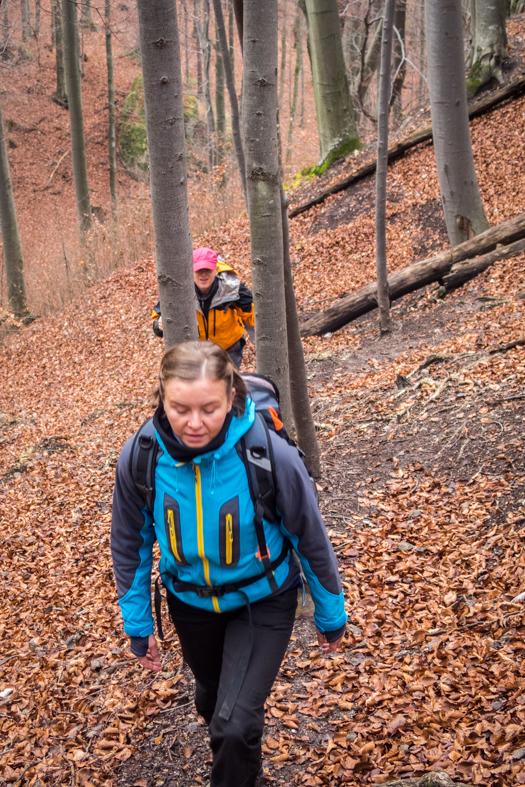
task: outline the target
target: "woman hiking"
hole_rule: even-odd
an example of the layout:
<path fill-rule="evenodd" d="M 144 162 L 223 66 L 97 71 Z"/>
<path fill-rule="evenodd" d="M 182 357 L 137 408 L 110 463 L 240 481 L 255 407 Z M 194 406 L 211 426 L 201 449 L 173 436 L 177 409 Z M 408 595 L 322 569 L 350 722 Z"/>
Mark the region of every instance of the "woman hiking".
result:
<path fill-rule="evenodd" d="M 252 293 L 244 284 L 235 270 L 223 261 L 213 249 L 202 247 L 193 251 L 193 270 L 195 290 L 195 300 L 200 341 L 212 341 L 226 350 L 238 368 L 241 364 L 246 341 L 243 334 L 247 332 L 251 339 L 255 344 L 254 315 L 254 307 Z M 162 318 L 159 300 L 152 311 L 153 331 L 158 337 L 163 338 Z"/>
<path fill-rule="evenodd" d="M 130 637 L 131 650 L 146 669 L 162 669 L 154 631 L 151 603 L 152 546 L 157 539 L 161 555 L 159 568 L 167 593 L 170 614 L 180 640 L 183 656 L 195 676 L 197 712 L 207 721 L 213 757 L 210 787 L 254 787 L 261 765 L 261 740 L 264 722 L 264 704 L 272 688 L 291 635 L 301 580 L 297 556 L 310 586 L 314 602 L 318 642 L 325 653 L 335 651 L 343 637 L 347 619 L 336 559 L 318 508 L 314 489 L 297 449 L 273 432 L 268 433 L 274 472 L 277 521 L 262 520 L 263 535 L 253 525 L 261 511 L 254 506 L 243 450 L 257 416 L 243 380 L 226 351 L 211 342 L 189 342 L 172 347 L 162 358 L 155 402 L 157 407 L 153 419 L 158 450 L 154 481 L 155 495 L 151 513 L 132 479 L 133 437 L 125 444 L 116 468 L 111 541 L 114 568 L 125 633 Z"/>

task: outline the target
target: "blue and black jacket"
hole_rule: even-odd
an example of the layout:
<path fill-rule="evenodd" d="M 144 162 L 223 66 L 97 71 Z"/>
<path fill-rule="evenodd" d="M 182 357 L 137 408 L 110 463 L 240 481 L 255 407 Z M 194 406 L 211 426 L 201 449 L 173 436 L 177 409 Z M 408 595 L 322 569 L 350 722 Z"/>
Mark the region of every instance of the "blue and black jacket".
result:
<path fill-rule="evenodd" d="M 267 545 L 272 561 L 281 554 L 286 538 L 294 548 L 273 573 L 278 590 L 272 591 L 259 557 L 254 521 L 254 509 L 245 468 L 236 448 L 237 443 L 254 423 L 256 405 L 248 398 L 245 414 L 231 417 L 220 446 L 182 462 L 173 447 L 176 440 L 166 419 L 155 417 L 156 437 L 160 447 L 155 474 L 155 499 L 153 517 L 135 486 L 130 465 L 133 437 L 125 444 L 117 465 L 113 505 L 111 544 L 119 600 L 126 634 L 133 638 L 147 638 L 154 630 L 151 600 L 152 551 L 155 540 L 159 543 L 161 557 L 159 567 L 165 586 L 187 604 L 219 613 L 244 606 L 246 597 L 239 592 L 230 592 L 221 597 L 202 598 L 194 592 L 177 593 L 172 580 L 210 587 L 234 583 L 261 573 L 261 579 L 243 588 L 250 601 L 254 602 L 297 585 L 299 580 L 299 568 L 293 552 L 298 556 L 310 587 L 315 606 L 315 624 L 332 642 L 343 633 L 347 618 L 336 559 L 319 511 L 313 486 L 297 450 L 276 434 L 270 432 L 274 456 L 277 510 L 281 521 L 277 524 L 263 521 Z"/>

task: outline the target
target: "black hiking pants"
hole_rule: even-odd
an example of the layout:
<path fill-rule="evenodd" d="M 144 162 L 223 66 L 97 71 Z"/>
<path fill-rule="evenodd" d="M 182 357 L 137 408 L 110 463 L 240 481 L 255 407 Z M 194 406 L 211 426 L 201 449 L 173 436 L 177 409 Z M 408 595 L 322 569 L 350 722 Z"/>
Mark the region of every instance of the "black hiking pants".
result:
<path fill-rule="evenodd" d="M 261 740 L 264 723 L 264 706 L 285 654 L 292 631 L 297 603 L 297 589 L 293 588 L 280 594 L 239 609 L 221 614 L 214 613 L 187 605 L 170 593 L 168 599 L 170 613 L 180 641 L 184 658 L 194 675 L 196 683 L 196 709 L 208 724 L 213 754 L 211 787 L 254 787 L 261 764 Z M 231 688 L 252 645 L 244 677 L 228 719 L 224 718 L 224 707 L 231 695 Z"/>

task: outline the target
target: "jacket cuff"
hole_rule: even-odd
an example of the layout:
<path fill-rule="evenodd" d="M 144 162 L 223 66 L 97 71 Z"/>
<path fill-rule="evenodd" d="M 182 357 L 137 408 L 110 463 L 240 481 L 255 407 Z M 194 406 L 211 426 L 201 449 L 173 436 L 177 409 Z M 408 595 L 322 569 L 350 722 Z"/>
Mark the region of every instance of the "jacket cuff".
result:
<path fill-rule="evenodd" d="M 130 636 L 130 647 L 131 651 L 134 655 L 138 657 L 142 657 L 146 656 L 148 648 L 148 637 Z"/>
<path fill-rule="evenodd" d="M 338 629 L 331 631 L 327 631 L 323 632 L 327 642 L 331 643 L 335 642 L 342 637 L 346 630 L 346 623 Z"/>

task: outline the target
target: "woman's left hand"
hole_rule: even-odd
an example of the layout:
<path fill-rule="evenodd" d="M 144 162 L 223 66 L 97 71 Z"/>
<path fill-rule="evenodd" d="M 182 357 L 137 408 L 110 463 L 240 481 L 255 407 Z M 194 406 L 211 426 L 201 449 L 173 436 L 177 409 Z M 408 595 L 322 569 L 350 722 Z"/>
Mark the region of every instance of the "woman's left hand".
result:
<path fill-rule="evenodd" d="M 321 647 L 324 653 L 328 653 L 335 652 L 338 648 L 344 638 L 344 634 L 337 640 L 333 642 L 328 642 L 324 634 L 317 632 L 317 637 L 318 643 Z"/>

